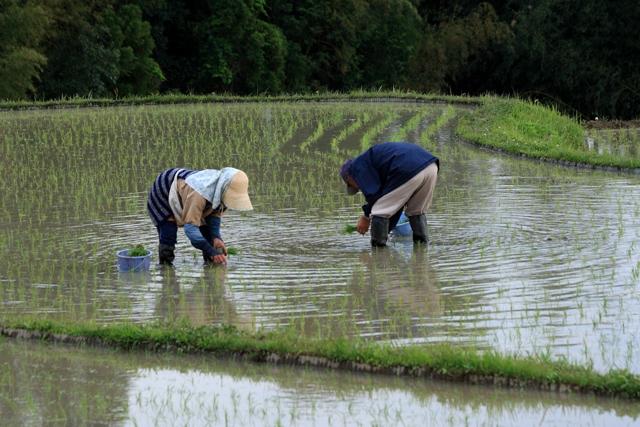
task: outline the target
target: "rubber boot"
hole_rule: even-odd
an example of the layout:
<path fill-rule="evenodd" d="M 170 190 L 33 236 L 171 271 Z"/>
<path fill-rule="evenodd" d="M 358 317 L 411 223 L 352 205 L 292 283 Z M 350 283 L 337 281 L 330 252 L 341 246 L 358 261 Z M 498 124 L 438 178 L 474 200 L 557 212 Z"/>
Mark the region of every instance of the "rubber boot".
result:
<path fill-rule="evenodd" d="M 426 214 L 423 213 L 419 215 L 413 216 L 408 216 L 413 235 L 413 242 L 415 243 L 428 244 L 427 223 Z"/>
<path fill-rule="evenodd" d="M 168 245 L 164 244 L 159 244 L 159 258 L 160 264 L 165 265 L 171 265 L 175 258 L 174 249 L 175 251 L 175 246 Z"/>
<path fill-rule="evenodd" d="M 389 218 L 385 218 L 374 216 L 371 221 L 370 231 L 371 237 L 371 245 L 374 247 L 382 247 L 386 246 L 389 230 Z"/>

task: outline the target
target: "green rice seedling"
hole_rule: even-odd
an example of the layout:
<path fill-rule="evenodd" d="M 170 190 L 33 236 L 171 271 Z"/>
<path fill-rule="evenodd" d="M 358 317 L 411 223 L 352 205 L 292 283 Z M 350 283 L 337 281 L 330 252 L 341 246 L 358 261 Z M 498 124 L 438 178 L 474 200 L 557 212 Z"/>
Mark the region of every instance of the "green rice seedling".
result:
<path fill-rule="evenodd" d="M 354 232 L 357 231 L 357 227 L 352 225 L 347 224 L 342 231 L 342 234 L 349 234 Z"/>
<path fill-rule="evenodd" d="M 141 256 L 145 256 L 149 254 L 149 251 L 145 249 L 143 245 L 139 244 L 137 246 L 132 249 L 128 252 L 128 256 L 134 257 Z"/>

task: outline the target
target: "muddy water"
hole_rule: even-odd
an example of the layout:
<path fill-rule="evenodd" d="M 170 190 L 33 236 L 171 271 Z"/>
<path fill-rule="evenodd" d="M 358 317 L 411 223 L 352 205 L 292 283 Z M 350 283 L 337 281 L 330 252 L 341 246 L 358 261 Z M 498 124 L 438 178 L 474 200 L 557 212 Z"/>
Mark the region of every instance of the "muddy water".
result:
<path fill-rule="evenodd" d="M 2 113 L 3 210 L 0 238 L 1 316 L 28 314 L 103 322 L 189 319 L 194 324 L 231 324 L 243 328 L 293 327 L 310 336 L 346 336 L 402 343 L 450 342 L 521 354 L 535 352 L 544 357 L 564 357 L 605 371 L 621 367 L 640 374 L 640 302 L 639 283 L 640 184 L 636 176 L 567 168 L 503 156 L 475 148 L 454 136 L 455 119 L 426 137 L 429 127 L 448 111 L 444 105 L 343 103 L 332 104 L 189 106 Z M 181 231 L 174 268 L 159 268 L 156 255 L 149 272 L 134 274 L 117 272 L 115 252 L 141 243 L 155 251 L 156 233 L 145 213 L 147 188 L 157 173 L 169 167 L 218 168 L 229 164 L 248 172 L 255 210 L 248 214 L 229 213 L 224 219 L 222 233 L 227 244 L 243 251 L 223 267 L 207 267 Z M 347 197 L 337 171 L 343 159 L 360 153 L 364 139 L 376 143 L 397 138 L 421 144 L 441 158 L 442 168 L 428 219 L 431 242 L 427 250 L 415 248 L 409 239 L 391 239 L 388 250 L 372 251 L 367 236 L 341 234 L 346 224 L 355 224 L 363 197 Z M 469 108 L 456 107 L 456 115 L 470 112 Z"/>
<path fill-rule="evenodd" d="M 0 347 L 0 370 L 3 380 L 0 384 L 0 409 L 4 425 L 27 426 L 52 425 L 169 426 L 181 425 L 272 426 L 363 426 L 382 425 L 433 426 L 483 425 L 500 426 L 527 425 L 546 426 L 631 426 L 638 422 L 640 415 L 637 404 L 622 400 L 465 386 L 453 384 L 383 376 L 371 376 L 346 372 L 247 364 L 235 361 L 170 355 L 149 355 L 73 347 L 58 346 L 11 340 L 5 340 Z"/>

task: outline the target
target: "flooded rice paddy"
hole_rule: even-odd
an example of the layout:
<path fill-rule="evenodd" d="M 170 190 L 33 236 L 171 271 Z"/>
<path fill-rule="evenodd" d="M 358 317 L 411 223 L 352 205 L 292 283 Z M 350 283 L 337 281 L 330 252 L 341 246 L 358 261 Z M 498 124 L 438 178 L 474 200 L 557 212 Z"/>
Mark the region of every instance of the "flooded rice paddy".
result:
<path fill-rule="evenodd" d="M 562 167 L 509 157 L 475 148 L 453 136 L 457 118 L 472 108 L 437 104 L 348 102 L 281 104 L 264 103 L 157 106 L 5 112 L 0 114 L 1 214 L 0 225 L 0 319 L 35 313 L 44 318 L 94 321 L 99 323 L 187 319 L 194 324 L 228 324 L 243 328 L 292 328 L 309 336 L 340 336 L 406 344 L 449 342 L 517 354 L 535 353 L 552 359 L 563 358 L 601 370 L 624 369 L 640 374 L 640 306 L 639 285 L 640 182 L 637 176 Z M 159 267 L 155 255 L 149 272 L 118 273 L 115 252 L 141 244 L 155 252 L 158 238 L 144 208 L 149 185 L 159 172 L 170 167 L 217 168 L 232 166 L 248 172 L 254 212 L 230 213 L 223 218 L 222 236 L 228 245 L 243 250 L 223 267 L 204 266 L 201 256 L 180 231 L 174 268 Z M 368 236 L 341 233 L 347 224 L 356 224 L 363 196 L 348 197 L 337 171 L 343 160 L 383 141 L 411 141 L 424 147 L 442 159 L 435 196 L 427 216 L 431 242 L 426 250 L 413 247 L 410 238 L 391 239 L 387 250 L 371 251 Z M 245 383 L 252 380 L 226 373 L 199 373 L 174 367 L 125 375 L 129 394 L 152 384 L 178 382 L 177 391 L 202 381 Z M 433 400 L 432 411 L 450 411 L 451 400 L 440 404 L 438 394 L 412 394 L 414 385 L 389 379 L 394 386 L 381 385 L 380 393 L 424 406 L 424 399 Z M 270 367 L 230 367 L 265 371 L 268 378 L 292 375 Z M 325 419 L 335 403 L 320 403 L 321 425 L 342 425 Z M 120 402 L 120 412 L 145 411 L 144 403 Z M 548 408 L 517 403 L 519 412 L 533 411 L 532 420 Z M 500 400 L 507 391 L 465 391 Z M 463 419 L 475 403 L 470 396 L 456 413 Z M 365 405 L 371 393 L 354 392 L 354 403 Z M 263 385 L 281 397 L 288 385 Z M 565 412 L 556 397 L 549 398 L 554 411 Z M 488 423 L 494 425 L 488 408 L 478 407 Z M 293 396 L 283 411 L 296 410 L 298 403 Z M 373 415 L 364 425 L 387 424 Z M 3 357 L 20 359 L 15 350 L 5 351 Z M 263 407 L 267 392 L 255 397 Z M 582 416 L 591 413 L 589 409 L 578 409 Z M 349 414 L 348 402 L 341 406 Z M 138 377 L 146 378 L 132 387 Z"/>

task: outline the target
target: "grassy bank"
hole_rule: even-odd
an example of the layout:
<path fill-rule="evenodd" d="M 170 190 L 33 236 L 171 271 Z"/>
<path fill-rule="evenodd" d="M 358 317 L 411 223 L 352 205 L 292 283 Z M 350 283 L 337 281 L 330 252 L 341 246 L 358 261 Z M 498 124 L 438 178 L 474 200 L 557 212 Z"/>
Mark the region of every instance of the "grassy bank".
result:
<path fill-rule="evenodd" d="M 58 323 L 34 319 L 4 320 L 0 325 L 3 336 L 20 337 L 78 344 L 107 346 L 124 350 L 157 351 L 170 351 L 239 357 L 258 362 L 285 363 L 354 370 L 375 373 L 407 375 L 456 381 L 569 392 L 592 393 L 640 399 L 640 378 L 622 369 L 602 374 L 587 367 L 550 359 L 544 355 L 520 357 L 445 345 L 412 346 L 402 347 L 342 339 L 328 340 L 311 340 L 287 331 L 273 332 L 249 332 L 230 327 L 194 327 L 187 324 L 178 325 L 169 323 L 140 325 L 136 324 L 100 325 L 89 323 Z"/>
<path fill-rule="evenodd" d="M 502 151 L 514 155 L 521 155 L 547 161 L 554 161 L 566 164 L 619 169 L 640 169 L 640 158 L 605 152 L 590 151 L 585 144 L 586 130 L 578 120 L 561 114 L 553 108 L 547 107 L 535 102 L 531 102 L 510 98 L 487 97 L 482 98 L 481 105 L 478 109 L 460 120 L 456 133 L 474 143 Z M 629 141 L 636 147 L 636 141 Z"/>

